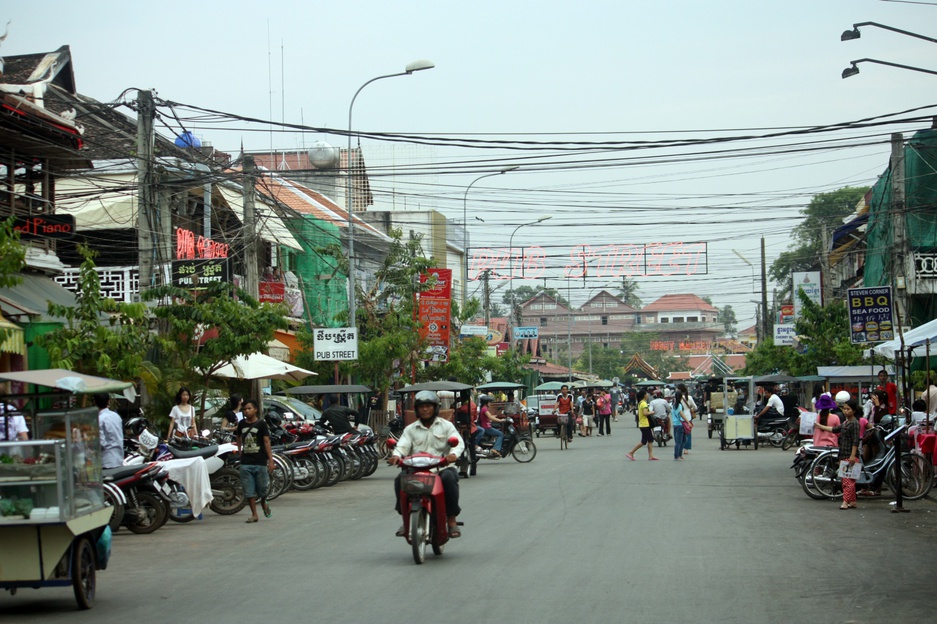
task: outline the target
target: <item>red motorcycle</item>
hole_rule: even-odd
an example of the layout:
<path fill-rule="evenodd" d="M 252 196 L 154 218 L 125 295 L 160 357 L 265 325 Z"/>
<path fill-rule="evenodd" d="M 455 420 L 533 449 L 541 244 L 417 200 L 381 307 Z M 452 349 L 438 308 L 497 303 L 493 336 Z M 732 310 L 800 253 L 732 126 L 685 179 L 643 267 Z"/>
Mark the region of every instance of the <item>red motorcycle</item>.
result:
<path fill-rule="evenodd" d="M 426 543 L 430 544 L 435 555 L 442 555 L 444 546 L 449 540 L 448 522 L 442 480 L 432 469 L 445 467 L 448 463 L 447 458 L 421 452 L 401 458 L 398 463 L 402 470 L 400 494 L 400 507 L 402 511 L 405 539 L 411 544 L 414 561 L 421 565 L 425 560 Z M 454 436 L 448 439 L 449 446 L 454 447 L 459 444 L 459 439 Z M 396 440 L 390 437 L 386 442 L 391 449 L 396 445 Z"/>

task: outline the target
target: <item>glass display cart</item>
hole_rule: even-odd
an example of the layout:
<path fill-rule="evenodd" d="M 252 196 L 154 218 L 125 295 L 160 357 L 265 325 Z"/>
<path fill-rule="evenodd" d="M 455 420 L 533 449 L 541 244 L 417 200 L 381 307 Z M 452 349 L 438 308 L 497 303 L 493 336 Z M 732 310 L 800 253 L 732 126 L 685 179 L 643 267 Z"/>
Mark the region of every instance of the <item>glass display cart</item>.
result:
<path fill-rule="evenodd" d="M 20 588 L 72 586 L 80 609 L 89 609 L 94 603 L 96 569 L 105 569 L 109 552 L 109 531 L 106 531 L 112 510 L 105 505 L 97 408 L 77 408 L 78 395 L 124 390 L 132 384 L 56 369 L 49 370 L 0 373 L 0 380 L 33 388 L 32 393 L 9 394 L 0 396 L 5 408 L 0 420 L 13 417 L 12 408 L 29 419 L 33 439 L 0 441 L 0 588 L 14 593 Z M 58 408 L 42 410 L 41 405 L 54 405 Z"/>

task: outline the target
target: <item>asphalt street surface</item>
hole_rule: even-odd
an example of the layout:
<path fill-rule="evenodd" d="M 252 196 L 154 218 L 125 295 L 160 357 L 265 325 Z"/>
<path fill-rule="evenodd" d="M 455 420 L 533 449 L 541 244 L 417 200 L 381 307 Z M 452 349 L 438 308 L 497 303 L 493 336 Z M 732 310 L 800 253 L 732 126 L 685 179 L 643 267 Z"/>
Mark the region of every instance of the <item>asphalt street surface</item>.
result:
<path fill-rule="evenodd" d="M 421 623 L 491 621 L 518 623 L 621 622 L 830 623 L 933 622 L 937 557 L 937 504 L 932 499 L 906 504 L 910 514 L 890 514 L 888 499 L 860 501 L 860 510 L 839 511 L 839 502 L 808 500 L 789 470 L 793 453 L 771 448 L 720 451 L 699 424 L 688 461 L 674 462 L 671 447 L 654 449 L 661 461 L 649 462 L 643 448 L 633 463 L 624 457 L 640 436 L 632 423 L 619 421 L 609 437 L 578 438 L 563 452 L 554 438 L 535 438 L 539 452 L 532 463 L 522 465 L 509 458 L 481 463 L 478 476 L 461 482 L 463 537 L 449 541 L 441 558 L 428 551 L 426 564 L 415 566 L 406 540 L 393 536 L 400 522 L 393 510 L 392 482 L 397 470 L 383 465 L 371 478 L 307 492 L 291 492 L 272 502 L 273 518 L 246 525 L 247 510 L 233 517 L 206 513 L 203 520 L 183 525 L 170 523 L 151 535 L 133 535 L 123 529 L 115 536 L 109 569 L 99 572 L 96 605 L 91 611 L 78 612 L 70 589 L 20 590 L 16 596 L 0 593 L 0 622 L 125 624 L 129 622 L 394 622 Z"/>

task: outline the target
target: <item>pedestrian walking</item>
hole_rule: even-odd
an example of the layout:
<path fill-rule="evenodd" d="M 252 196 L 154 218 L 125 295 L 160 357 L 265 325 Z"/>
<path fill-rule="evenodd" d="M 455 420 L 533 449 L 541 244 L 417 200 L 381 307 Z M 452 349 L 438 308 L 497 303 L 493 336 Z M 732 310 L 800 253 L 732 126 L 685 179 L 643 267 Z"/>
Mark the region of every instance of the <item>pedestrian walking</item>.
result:
<path fill-rule="evenodd" d="M 695 401 L 688 391 L 687 386 L 681 383 L 676 387 L 682 393 L 684 407 L 688 410 L 691 418 L 691 421 L 697 417 L 698 409 Z M 684 449 L 684 456 L 692 449 L 692 430 L 689 432 L 685 432 Z"/>
<path fill-rule="evenodd" d="M 240 477 L 244 493 L 250 506 L 251 516 L 246 523 L 258 523 L 257 503 L 258 498 L 265 517 L 270 518 L 272 513 L 266 500 L 269 484 L 269 474 L 274 468 L 268 425 L 260 416 L 257 402 L 252 399 L 245 400 L 242 406 L 244 417 L 237 425 L 237 446 L 240 457 Z"/>
<path fill-rule="evenodd" d="M 671 423 L 673 431 L 674 441 L 674 457 L 675 461 L 684 461 L 684 446 L 686 434 L 684 423 L 689 423 L 689 427 L 692 428 L 692 419 L 688 409 L 684 406 L 683 393 L 677 390 L 674 396 L 674 400 L 671 412 Z"/>
<path fill-rule="evenodd" d="M 637 412 L 639 429 L 641 433 L 641 440 L 626 456 L 630 461 L 635 461 L 634 453 L 643 446 L 647 446 L 649 462 L 659 460 L 653 454 L 653 438 L 652 429 L 648 420 L 648 415 L 653 414 L 646 401 L 646 391 L 642 389 L 637 392 L 636 399 L 638 403 Z"/>
<path fill-rule="evenodd" d="M 619 406 L 623 404 L 623 394 L 622 389 L 618 384 L 618 382 L 614 382 L 611 390 L 609 394 L 611 402 L 612 412 L 612 420 L 616 422 L 618 421 L 618 416 Z"/>
<path fill-rule="evenodd" d="M 610 422 L 613 412 L 613 401 L 608 391 L 603 388 L 597 401 L 596 408 L 598 413 L 597 426 L 597 432 L 599 436 L 610 435 Z"/>

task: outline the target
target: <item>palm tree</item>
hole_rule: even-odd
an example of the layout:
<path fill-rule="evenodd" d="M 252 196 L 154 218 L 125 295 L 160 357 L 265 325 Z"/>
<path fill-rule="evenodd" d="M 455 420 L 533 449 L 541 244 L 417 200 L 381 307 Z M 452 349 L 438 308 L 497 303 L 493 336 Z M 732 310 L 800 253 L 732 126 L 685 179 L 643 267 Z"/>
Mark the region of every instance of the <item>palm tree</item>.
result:
<path fill-rule="evenodd" d="M 634 309 L 640 309 L 643 307 L 643 303 L 641 299 L 638 295 L 639 286 L 635 281 L 623 276 L 621 286 L 617 296 Z"/>

